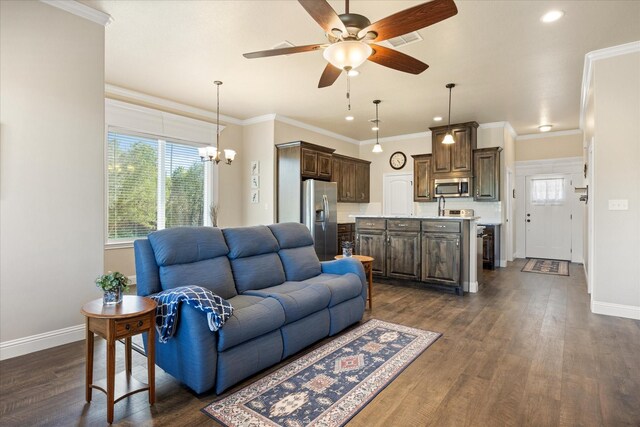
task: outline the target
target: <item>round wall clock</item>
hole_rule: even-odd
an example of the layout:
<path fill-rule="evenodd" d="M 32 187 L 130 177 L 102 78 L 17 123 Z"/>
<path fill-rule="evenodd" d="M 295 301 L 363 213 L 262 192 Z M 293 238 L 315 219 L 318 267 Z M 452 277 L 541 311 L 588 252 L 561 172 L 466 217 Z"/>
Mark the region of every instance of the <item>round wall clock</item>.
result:
<path fill-rule="evenodd" d="M 393 169 L 398 170 L 403 168 L 406 164 L 407 159 L 404 153 L 399 151 L 392 153 L 389 160 L 390 164 L 390 165 Z"/>

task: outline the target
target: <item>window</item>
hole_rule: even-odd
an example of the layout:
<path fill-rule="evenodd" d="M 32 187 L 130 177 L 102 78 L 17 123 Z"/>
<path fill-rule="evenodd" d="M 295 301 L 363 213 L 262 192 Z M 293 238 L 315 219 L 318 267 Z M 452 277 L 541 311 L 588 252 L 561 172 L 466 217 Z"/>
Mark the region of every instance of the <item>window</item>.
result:
<path fill-rule="evenodd" d="M 531 202 L 536 205 L 558 205 L 563 204 L 565 199 L 564 182 L 564 178 L 548 178 L 544 179 L 531 179 Z"/>
<path fill-rule="evenodd" d="M 198 145 L 114 128 L 110 128 L 107 137 L 107 166 L 108 218 L 107 243 L 128 243 L 153 231 L 172 227 L 205 225 L 208 221 L 205 214 L 210 186 L 205 185 L 207 173 L 198 153 Z"/>

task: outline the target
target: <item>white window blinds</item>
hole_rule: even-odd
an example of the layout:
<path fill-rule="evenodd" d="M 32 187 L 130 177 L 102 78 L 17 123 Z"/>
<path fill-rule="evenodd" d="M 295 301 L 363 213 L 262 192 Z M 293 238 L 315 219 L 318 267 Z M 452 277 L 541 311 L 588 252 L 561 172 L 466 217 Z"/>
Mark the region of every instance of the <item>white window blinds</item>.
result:
<path fill-rule="evenodd" d="M 107 243 L 123 243 L 144 237 L 152 231 L 179 226 L 198 226 L 204 224 L 205 200 L 205 167 L 200 160 L 197 147 L 182 142 L 168 141 L 162 138 L 114 129 L 109 129 L 107 141 L 108 171 L 107 177 L 108 197 L 108 220 Z"/>

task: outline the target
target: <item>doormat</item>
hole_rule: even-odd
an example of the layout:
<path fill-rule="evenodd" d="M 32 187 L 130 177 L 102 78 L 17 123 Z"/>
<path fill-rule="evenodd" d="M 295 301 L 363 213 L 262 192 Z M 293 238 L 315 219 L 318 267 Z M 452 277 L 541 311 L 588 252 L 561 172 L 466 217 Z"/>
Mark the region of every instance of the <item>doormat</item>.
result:
<path fill-rule="evenodd" d="M 521 271 L 526 272 L 548 274 L 554 275 L 569 276 L 569 265 L 568 261 L 553 260 L 545 259 L 529 259 Z"/>
<path fill-rule="evenodd" d="M 201 410 L 225 426 L 343 426 L 363 408 L 442 334 L 372 319 L 366 323 L 290 363 L 238 391 L 207 406 Z"/>

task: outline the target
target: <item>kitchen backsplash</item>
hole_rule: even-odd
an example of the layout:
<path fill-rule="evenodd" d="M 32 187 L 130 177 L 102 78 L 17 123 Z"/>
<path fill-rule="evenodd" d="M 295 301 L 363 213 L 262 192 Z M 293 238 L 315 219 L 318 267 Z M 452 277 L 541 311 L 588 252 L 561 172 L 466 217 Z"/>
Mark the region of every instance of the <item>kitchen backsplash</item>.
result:
<path fill-rule="evenodd" d="M 446 200 L 446 209 L 474 209 L 475 215 L 481 217 L 481 221 L 494 222 L 501 222 L 502 218 L 502 202 L 475 202 L 470 198 L 455 199 L 451 198 Z M 347 203 L 338 203 L 337 208 L 337 217 L 339 223 L 350 222 L 354 222 L 354 218 L 349 215 L 382 215 L 382 203 L 357 204 Z M 414 212 L 415 216 L 437 216 L 437 202 L 429 203 L 414 203 Z"/>

